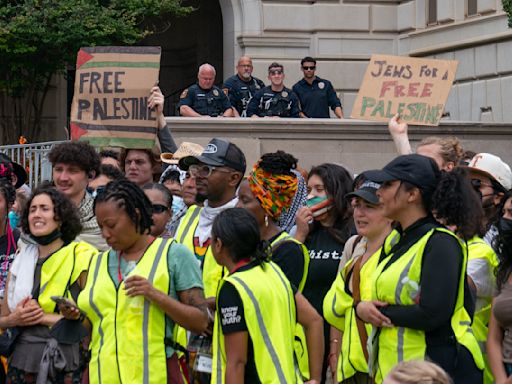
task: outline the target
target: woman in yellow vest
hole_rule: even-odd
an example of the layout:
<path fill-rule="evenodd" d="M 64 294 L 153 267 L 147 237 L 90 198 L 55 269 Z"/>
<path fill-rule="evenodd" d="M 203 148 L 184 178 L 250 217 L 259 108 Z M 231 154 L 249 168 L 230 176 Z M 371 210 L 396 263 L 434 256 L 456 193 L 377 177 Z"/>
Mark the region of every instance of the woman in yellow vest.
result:
<path fill-rule="evenodd" d="M 207 316 L 199 268 L 192 254 L 183 246 L 170 239 L 156 238 L 150 235 L 152 220 L 152 209 L 150 201 L 139 187 L 127 180 L 119 180 L 110 183 L 97 196 L 95 202 L 95 213 L 104 238 L 112 249 L 92 259 L 85 289 L 79 296 L 78 306 L 86 315 L 91 327 L 91 359 L 89 365 L 89 382 L 109 384 L 124 383 L 140 383 L 153 384 L 184 383 L 172 336 L 175 323 L 198 333 L 205 332 L 207 324 Z M 74 310 L 69 317 L 76 317 L 78 311 Z"/>
<path fill-rule="evenodd" d="M 212 383 L 238 384 L 243 383 L 303 383 L 294 365 L 294 338 L 297 321 L 304 326 L 309 349 L 311 377 L 309 383 L 320 383 L 323 352 L 322 319 L 308 302 L 290 283 L 280 268 L 269 260 L 268 242 L 261 242 L 258 225 L 253 215 L 244 209 L 234 208 L 221 212 L 214 221 L 212 229 L 212 248 L 216 261 L 227 268 L 229 273 L 221 282 L 217 296 L 217 303 L 214 330 Z"/>
<path fill-rule="evenodd" d="M 345 196 L 351 201 L 355 226 L 358 234 L 348 240 L 343 253 L 348 259 L 325 297 L 323 304 L 325 319 L 337 329 L 342 332 L 341 340 L 331 332 L 332 337 L 330 341 L 330 361 L 334 382 L 363 384 L 370 383 L 371 379 L 368 373 L 368 365 L 366 347 L 366 342 L 371 331 L 371 325 L 366 325 L 354 315 L 353 303 L 357 300 L 371 300 L 371 287 L 372 281 L 371 276 L 377 265 L 379 257 L 378 252 L 392 229 L 392 221 L 382 215 L 382 209 L 376 194 L 379 184 L 364 179 L 364 173 L 359 180 L 360 187 Z M 394 242 L 398 241 L 398 233 L 396 237 L 389 237 Z"/>
<path fill-rule="evenodd" d="M 264 154 L 254 166 L 252 172 L 241 183 L 239 190 L 239 198 L 237 206 L 249 210 L 256 217 L 262 238 L 270 242 L 272 249 L 272 259 L 280 268 L 295 288 L 302 293 L 307 279 L 309 264 L 309 254 L 306 247 L 300 242 L 278 227 L 276 223 L 283 212 L 289 209 L 298 187 L 298 177 L 291 171 L 296 168 L 297 160 L 293 156 L 282 151 Z M 299 367 L 304 377 L 309 377 L 308 356 L 304 332 L 298 325 L 296 339 L 296 355 Z"/>
<path fill-rule="evenodd" d="M 92 256 L 97 253 L 95 248 L 86 243 L 73 241 L 82 229 L 77 210 L 71 201 L 51 186 L 43 185 L 36 189 L 25 207 L 21 219 L 21 228 L 31 243 L 24 245 L 11 266 L 7 283 L 0 321 L 1 328 L 17 327 L 21 332 L 15 341 L 14 349 L 9 359 L 8 380 L 13 383 L 32 383 L 36 382 L 53 383 L 79 383 L 85 363 L 80 348 L 80 336 L 75 340 L 68 340 L 64 343 L 59 342 L 60 338 L 55 339 L 50 328 L 63 319 L 52 296 L 63 296 L 75 299 L 84 286 L 89 262 Z"/>
<path fill-rule="evenodd" d="M 432 159 L 416 154 L 399 156 L 379 171 L 369 171 L 364 173 L 369 179 L 382 184 L 377 193 L 385 216 L 398 222 L 401 228 L 401 240 L 389 250 L 381 253 L 379 263 L 373 276 L 373 301 L 361 301 L 354 304 L 358 317 L 374 326 L 370 340 L 372 346 L 369 357 L 370 369 L 379 384 L 396 364 L 402 361 L 427 358 L 439 365 L 452 377 L 455 383 L 473 384 L 482 383 L 483 358 L 476 339 L 470 326 L 474 302 L 470 298 L 466 274 L 467 252 L 464 245 L 455 234 L 439 224 L 429 212 L 434 212 L 448 226 L 457 228 L 457 233 L 461 238 L 468 239 L 474 235 L 474 227 L 480 225 L 481 213 L 478 197 L 472 189 L 468 179 L 461 174 L 452 172 L 442 175 Z"/>

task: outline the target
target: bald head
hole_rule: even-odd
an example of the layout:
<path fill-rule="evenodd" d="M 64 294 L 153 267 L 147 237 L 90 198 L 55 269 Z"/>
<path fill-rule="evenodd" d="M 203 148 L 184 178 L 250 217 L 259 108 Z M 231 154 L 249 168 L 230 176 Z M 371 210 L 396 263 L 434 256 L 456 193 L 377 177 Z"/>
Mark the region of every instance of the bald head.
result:
<path fill-rule="evenodd" d="M 250 80 L 252 76 L 253 67 L 252 63 L 252 59 L 248 56 L 242 56 L 238 61 L 237 69 L 237 73 L 240 78 L 246 81 Z"/>
<path fill-rule="evenodd" d="M 207 63 L 205 63 L 199 67 L 198 74 L 198 80 L 199 86 L 203 89 L 207 90 L 211 89 L 213 85 L 215 80 L 216 72 L 215 68 L 211 65 Z"/>

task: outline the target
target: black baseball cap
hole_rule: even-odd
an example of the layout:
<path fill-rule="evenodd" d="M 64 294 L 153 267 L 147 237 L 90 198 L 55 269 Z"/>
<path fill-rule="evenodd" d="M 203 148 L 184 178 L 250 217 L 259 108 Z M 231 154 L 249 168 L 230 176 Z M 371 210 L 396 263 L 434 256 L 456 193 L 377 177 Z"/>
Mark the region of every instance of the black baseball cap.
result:
<path fill-rule="evenodd" d="M 371 180 L 365 180 L 358 189 L 352 192 L 345 195 L 345 198 L 350 198 L 357 197 L 361 198 L 367 202 L 375 205 L 379 204 L 379 199 L 376 193 L 380 186 L 381 185 Z"/>
<path fill-rule="evenodd" d="M 14 186 L 16 189 L 21 187 L 27 180 L 27 174 L 24 168 L 19 164 L 12 161 L 8 156 L 3 153 L 0 153 L 0 178 L 4 178 L 9 180 L 9 182 L 12 182 L 12 175 L 15 175 L 17 179 L 16 183 Z"/>
<path fill-rule="evenodd" d="M 238 146 L 228 141 L 214 137 L 208 144 L 199 156 L 188 156 L 179 160 L 179 167 L 183 170 L 187 171 L 190 165 L 201 163 L 214 166 L 224 166 L 239 171 L 244 174 L 246 170 L 246 162 L 245 155 Z"/>
<path fill-rule="evenodd" d="M 364 172 L 367 179 L 379 183 L 396 180 L 405 181 L 425 191 L 434 190 L 441 175 L 437 165 L 434 160 L 428 157 L 416 154 L 409 154 L 400 156 L 396 158 L 389 163 L 381 170 L 373 170 Z"/>

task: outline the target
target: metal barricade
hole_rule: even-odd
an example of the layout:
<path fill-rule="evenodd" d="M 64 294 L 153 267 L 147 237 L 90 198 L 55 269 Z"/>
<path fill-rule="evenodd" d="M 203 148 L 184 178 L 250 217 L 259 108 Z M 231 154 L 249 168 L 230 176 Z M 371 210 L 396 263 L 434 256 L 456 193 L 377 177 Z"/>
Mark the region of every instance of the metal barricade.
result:
<path fill-rule="evenodd" d="M 0 152 L 4 153 L 11 158 L 12 161 L 21 165 L 26 169 L 28 177 L 27 183 L 31 189 L 33 188 L 45 180 L 51 180 L 52 174 L 52 170 L 51 163 L 47 160 L 47 155 L 54 145 L 64 142 L 65 141 L 51 141 L 53 142 L 48 142 L 28 144 L 24 144 L 0 146 Z"/>

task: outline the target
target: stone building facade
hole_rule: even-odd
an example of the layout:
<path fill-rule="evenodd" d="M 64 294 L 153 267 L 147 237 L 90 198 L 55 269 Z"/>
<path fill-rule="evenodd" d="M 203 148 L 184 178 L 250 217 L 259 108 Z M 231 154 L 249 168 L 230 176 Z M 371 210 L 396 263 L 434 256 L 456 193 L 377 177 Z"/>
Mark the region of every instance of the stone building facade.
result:
<path fill-rule="evenodd" d="M 507 107 L 512 97 L 512 31 L 507 24 L 507 15 L 503 12 L 501 0 L 412 0 L 406 1 L 384 0 L 373 1 L 355 0 L 189 0 L 198 10 L 185 19 L 174 20 L 166 31 L 146 39 L 142 44 L 162 46 L 163 51 L 160 84 L 169 101 L 168 115 L 174 115 L 173 105 L 182 89 L 194 82 L 198 65 L 208 61 L 218 68 L 217 83 L 234 73 L 238 57 L 245 54 L 253 58 L 255 69 L 254 74 L 267 82 L 266 68 L 273 61 L 284 63 L 286 75 L 285 84 L 290 86 L 301 78 L 300 58 L 311 55 L 317 59 L 317 74 L 332 81 L 343 103 L 345 116 L 349 116 L 369 58 L 374 53 L 459 60 L 459 64 L 455 81 L 445 109 L 450 120 L 481 122 L 512 122 L 512 108 Z M 48 102 L 48 125 L 63 127 L 66 123 L 66 102 L 69 109 L 71 88 L 60 79 Z M 50 138 L 62 137 L 63 130 L 59 127 Z"/>

